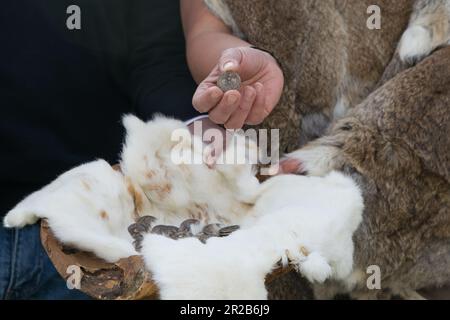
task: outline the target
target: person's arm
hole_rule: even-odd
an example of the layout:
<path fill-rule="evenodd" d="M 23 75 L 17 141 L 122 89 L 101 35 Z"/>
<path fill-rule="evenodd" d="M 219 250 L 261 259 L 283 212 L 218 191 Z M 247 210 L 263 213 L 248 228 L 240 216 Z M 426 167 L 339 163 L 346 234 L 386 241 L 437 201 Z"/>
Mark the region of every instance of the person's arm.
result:
<path fill-rule="evenodd" d="M 224 50 L 234 47 L 250 47 L 250 44 L 232 35 L 231 30 L 217 17 L 210 12 L 207 7 L 203 4 L 203 0 L 181 0 L 181 9 L 183 25 L 185 33 L 187 52 L 187 59 L 194 79 L 199 83 L 205 79 L 216 65 L 220 58 Z"/>
<path fill-rule="evenodd" d="M 208 112 L 211 119 L 216 123 L 223 124 L 228 128 L 240 128 L 245 124 L 259 124 L 268 116 L 280 99 L 284 83 L 283 74 L 275 59 L 269 54 L 258 49 L 250 48 L 250 44 L 233 35 L 228 27 L 208 10 L 202 0 L 181 0 L 181 8 L 183 24 L 187 46 L 187 58 L 192 75 L 199 85 L 193 99 L 193 105 L 199 112 Z M 215 85 L 220 74 L 226 71 L 237 71 L 243 80 L 243 85 L 239 91 L 234 90 L 224 93 Z"/>

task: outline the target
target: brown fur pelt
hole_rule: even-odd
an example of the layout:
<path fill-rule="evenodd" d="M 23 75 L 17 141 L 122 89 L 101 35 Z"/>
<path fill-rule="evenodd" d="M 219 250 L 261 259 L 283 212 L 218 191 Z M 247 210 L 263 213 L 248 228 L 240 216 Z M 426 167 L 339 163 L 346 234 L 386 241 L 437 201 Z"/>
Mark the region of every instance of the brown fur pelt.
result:
<path fill-rule="evenodd" d="M 300 161 L 309 174 L 324 174 L 332 170 L 346 171 L 361 185 L 365 202 L 364 220 L 354 237 L 355 245 L 355 286 L 350 289 L 355 298 L 381 298 L 387 291 L 408 298 L 417 298 L 415 291 L 421 288 L 450 284 L 450 47 L 437 50 L 428 58 L 416 65 L 400 61 L 397 48 L 403 33 L 407 27 L 415 4 L 414 0 L 354 0 L 205 0 L 213 10 L 221 3 L 235 32 L 241 33 L 254 45 L 270 50 L 281 62 L 286 82 L 283 96 L 278 106 L 261 127 L 280 129 L 282 151 L 290 152 L 300 147 L 305 147 L 287 156 Z M 369 291 L 366 286 L 366 268 L 372 264 L 381 267 L 383 291 Z M 382 13 L 382 26 L 380 30 L 370 30 L 365 23 L 368 18 L 367 7 L 378 4 Z M 331 298 L 335 293 L 349 291 L 335 282 L 315 287 L 316 297 Z M 216 10 L 216 14 L 222 15 L 224 11 Z"/>
<path fill-rule="evenodd" d="M 387 0 L 376 1 L 316 0 L 206 0 L 212 6 L 222 2 L 226 3 L 239 29 L 253 45 L 270 50 L 281 63 L 285 78 L 285 91 L 279 104 L 271 115 L 261 127 L 268 128 L 279 128 L 281 136 L 281 150 L 288 152 L 294 150 L 315 138 L 322 136 L 332 119 L 335 105 L 342 103 L 351 107 L 361 102 L 373 91 L 384 72 L 395 51 L 398 40 L 405 29 L 412 11 L 412 1 L 408 0 L 393 1 Z M 372 4 L 378 4 L 383 12 L 382 19 L 383 27 L 379 30 L 368 30 L 366 23 L 368 18 L 367 9 Z M 222 12 L 217 13 L 222 16 Z"/>

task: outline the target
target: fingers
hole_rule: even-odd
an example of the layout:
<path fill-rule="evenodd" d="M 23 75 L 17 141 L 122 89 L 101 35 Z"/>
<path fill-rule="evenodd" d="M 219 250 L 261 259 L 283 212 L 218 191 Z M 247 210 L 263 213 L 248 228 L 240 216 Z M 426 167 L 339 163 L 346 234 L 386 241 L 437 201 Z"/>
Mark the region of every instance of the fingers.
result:
<path fill-rule="evenodd" d="M 224 94 L 220 102 L 214 107 L 209 109 L 209 115 L 211 120 L 215 123 L 220 124 L 225 124 L 226 129 L 241 129 L 245 123 L 252 125 L 256 125 L 261 123 L 270 113 L 266 107 L 266 96 L 264 93 L 264 86 L 260 83 L 256 83 L 253 87 L 249 86 L 245 87 L 242 97 L 238 91 L 234 90 L 228 92 Z M 209 100 L 215 102 L 213 99 Z"/>
<path fill-rule="evenodd" d="M 256 125 L 261 123 L 271 112 L 280 99 L 284 79 L 281 71 L 278 66 L 275 67 L 271 62 L 273 59 L 270 55 L 262 51 L 246 47 L 226 49 L 222 55 L 218 64 L 207 78 L 200 85 L 194 95 L 192 102 L 196 110 L 202 113 L 209 113 L 210 119 L 217 124 L 225 124 L 226 128 L 235 129 L 242 128 L 243 124 Z M 216 85 L 219 75 L 226 71 L 233 71 L 238 72 L 243 81 L 243 87 L 239 91 L 233 90 L 225 93 L 220 90 Z"/>
<path fill-rule="evenodd" d="M 218 87 L 214 86 L 211 87 L 206 84 L 201 84 L 198 88 L 193 97 L 192 103 L 195 109 L 200 112 L 203 113 L 209 112 L 212 109 L 217 106 L 217 105 L 223 98 L 224 94 Z"/>
<path fill-rule="evenodd" d="M 256 89 L 251 86 L 247 86 L 244 90 L 243 96 L 240 103 L 239 107 L 235 111 L 229 118 L 225 125 L 226 129 L 240 129 L 242 128 L 255 101 L 257 94 Z"/>
<path fill-rule="evenodd" d="M 270 113 L 266 105 L 266 94 L 262 91 L 264 91 L 264 86 L 260 83 L 255 83 L 256 95 L 256 99 L 251 110 L 250 111 L 247 118 L 245 122 L 250 125 L 257 125 L 261 123 Z"/>
<path fill-rule="evenodd" d="M 223 96 L 222 100 L 218 104 L 218 105 L 209 112 L 209 117 L 214 123 L 218 124 L 222 124 L 226 123 L 234 112 L 238 107 L 241 99 L 241 94 L 237 90 L 233 90 L 226 92 Z"/>

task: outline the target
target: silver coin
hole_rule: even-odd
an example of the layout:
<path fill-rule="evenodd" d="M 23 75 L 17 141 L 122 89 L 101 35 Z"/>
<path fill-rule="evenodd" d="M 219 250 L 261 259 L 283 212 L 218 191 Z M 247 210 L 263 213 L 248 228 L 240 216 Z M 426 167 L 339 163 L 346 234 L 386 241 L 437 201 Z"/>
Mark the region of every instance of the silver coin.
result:
<path fill-rule="evenodd" d="M 220 75 L 220 76 L 217 82 L 217 86 L 224 92 L 226 92 L 232 90 L 238 90 L 241 86 L 241 79 L 238 73 L 231 71 L 227 71 Z"/>

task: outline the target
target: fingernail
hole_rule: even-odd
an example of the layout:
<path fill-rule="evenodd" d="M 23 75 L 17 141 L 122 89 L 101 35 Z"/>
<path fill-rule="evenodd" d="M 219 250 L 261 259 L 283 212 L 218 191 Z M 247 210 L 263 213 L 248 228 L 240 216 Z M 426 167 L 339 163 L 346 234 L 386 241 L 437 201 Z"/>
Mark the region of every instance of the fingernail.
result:
<path fill-rule="evenodd" d="M 235 104 L 237 102 L 238 98 L 236 95 L 230 95 L 227 99 L 228 103 L 231 104 Z"/>
<path fill-rule="evenodd" d="M 236 64 L 234 61 L 228 61 L 224 63 L 222 68 L 224 71 L 228 71 L 234 68 Z"/>

